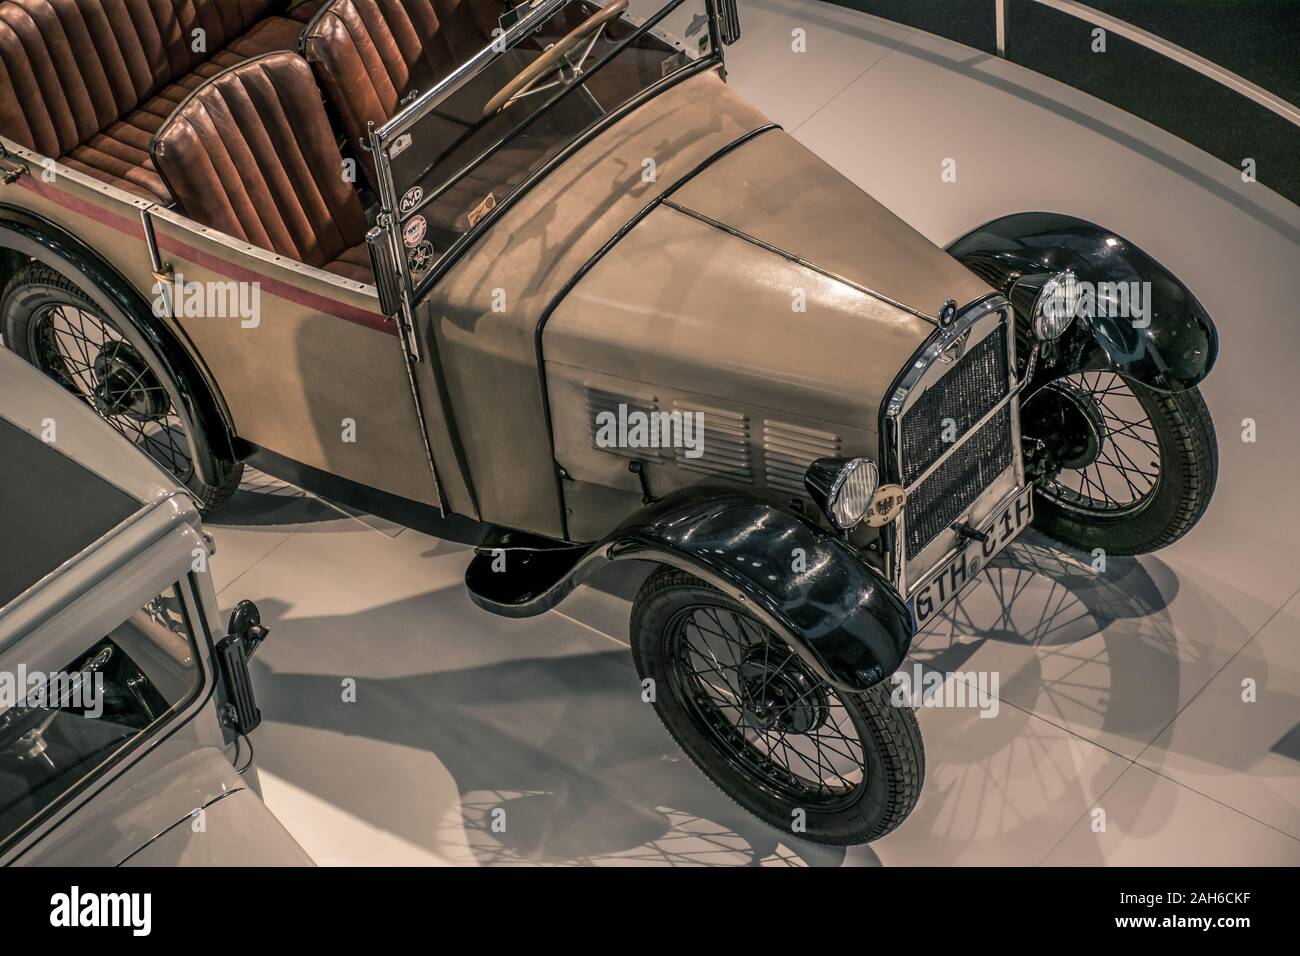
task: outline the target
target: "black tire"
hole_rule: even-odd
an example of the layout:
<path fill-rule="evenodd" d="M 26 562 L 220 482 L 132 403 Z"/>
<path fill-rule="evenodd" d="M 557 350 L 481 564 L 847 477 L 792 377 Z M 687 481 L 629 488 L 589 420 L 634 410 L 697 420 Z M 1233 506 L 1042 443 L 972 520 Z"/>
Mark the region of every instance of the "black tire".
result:
<path fill-rule="evenodd" d="M 210 437 L 175 396 L 192 390 L 191 383 L 177 381 L 148 340 L 135 327 L 126 327 L 109 317 L 78 286 L 46 266 L 36 262 L 11 279 L 0 297 L 0 325 L 8 348 L 83 400 L 117 431 L 142 450 L 193 494 L 202 513 L 208 514 L 238 490 L 244 464 L 215 454 Z M 90 367 L 98 361 L 83 350 L 83 366 L 67 357 L 68 341 L 78 335 L 69 316 L 76 315 L 84 339 L 113 344 L 140 369 L 138 391 L 151 393 L 147 414 L 109 413 L 112 407 L 94 397 L 98 371 Z M 195 462 L 203 455 L 210 473 L 221 476 L 215 484 L 205 483 Z M 55 335 L 56 315 L 64 332 Z"/>
<path fill-rule="evenodd" d="M 1111 555 L 1138 555 L 1152 552 L 1176 542 L 1198 522 L 1208 506 L 1217 481 L 1218 462 L 1217 441 L 1209 411 L 1198 388 L 1174 394 L 1160 393 L 1112 373 L 1085 373 L 1075 377 L 1084 383 L 1097 382 L 1097 388 L 1127 390 L 1146 416 L 1143 435 L 1158 448 L 1158 464 L 1158 472 L 1152 485 L 1131 501 L 1099 508 L 1096 491 L 1078 495 L 1074 489 L 1064 489 L 1072 473 L 1066 470 L 1055 481 L 1035 490 L 1035 527 L 1053 539 L 1086 552 L 1100 549 Z M 1134 429 L 1127 428 L 1128 439 L 1134 435 Z"/>
<path fill-rule="evenodd" d="M 844 755 L 860 763 L 861 780 L 828 790 L 795 795 L 779 782 L 785 771 L 769 759 L 767 777 L 753 758 L 762 758 L 758 747 L 733 749 L 722 742 L 717 723 L 704 716 L 706 706 L 684 692 L 689 676 L 679 662 L 683 615 L 726 612 L 745 619 L 739 630 L 758 645 L 782 651 L 797 663 L 787 644 L 759 624 L 744 608 L 701 580 L 679 570 L 665 567 L 650 575 L 637 596 L 631 614 L 631 643 L 635 664 L 642 681 L 653 680 L 655 711 L 676 743 L 722 792 L 756 817 L 797 838 L 833 845 L 859 844 L 878 839 L 898 827 L 917 804 L 924 778 L 924 753 L 919 725 L 911 708 L 892 705 L 887 683 L 861 693 L 845 693 L 803 671 L 799 679 L 815 681 L 817 696 L 829 692 L 851 724 L 861 750 Z M 797 811 L 803 811 L 803 830 L 796 829 Z M 802 699 L 814 686 L 805 682 Z"/>

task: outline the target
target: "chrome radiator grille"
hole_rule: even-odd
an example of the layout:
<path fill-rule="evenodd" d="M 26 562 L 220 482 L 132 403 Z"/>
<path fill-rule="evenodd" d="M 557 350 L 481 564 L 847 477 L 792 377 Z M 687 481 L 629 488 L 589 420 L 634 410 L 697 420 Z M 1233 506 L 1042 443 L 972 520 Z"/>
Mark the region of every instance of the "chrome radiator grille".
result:
<path fill-rule="evenodd" d="M 960 441 L 984 415 L 1007 394 L 1009 386 L 1006 327 L 1002 325 L 975 345 L 917 400 L 904 414 L 901 425 L 901 453 L 903 485 L 909 487 L 956 441 Z M 1009 407 L 991 419 L 908 495 L 905 526 L 907 554 L 914 556 L 952 524 L 1013 461 L 1012 413 Z"/>
<path fill-rule="evenodd" d="M 939 534 L 950 526 L 1012 462 L 1012 441 L 1011 412 L 1009 406 L 983 426 L 959 451 L 949 458 L 908 497 L 906 530 L 907 554 L 916 555 Z"/>

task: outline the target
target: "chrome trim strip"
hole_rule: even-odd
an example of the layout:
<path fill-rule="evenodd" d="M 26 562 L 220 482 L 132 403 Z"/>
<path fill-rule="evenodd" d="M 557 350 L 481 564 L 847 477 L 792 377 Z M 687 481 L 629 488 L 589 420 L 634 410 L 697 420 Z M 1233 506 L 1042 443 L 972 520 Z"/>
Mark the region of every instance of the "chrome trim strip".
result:
<path fill-rule="evenodd" d="M 375 285 L 351 280 L 286 256 L 250 244 L 185 216 L 177 210 L 150 203 L 145 210 L 150 217 L 193 235 L 196 241 L 209 241 L 236 255 L 256 261 L 248 267 L 253 268 L 262 264 L 269 269 L 282 269 L 301 275 L 306 279 L 375 298 L 376 302 L 375 313 L 379 314 L 377 304 L 378 293 Z"/>
<path fill-rule="evenodd" d="M 41 180 L 42 184 L 53 186 L 58 179 L 66 179 L 86 188 L 102 194 L 109 198 L 140 210 L 146 210 L 155 206 L 154 202 L 64 165 L 57 160 L 46 156 L 5 137 L 0 134 L 0 149 L 7 159 L 19 161 L 27 165 L 29 177 Z M 42 178 L 47 172 L 53 174 L 55 180 L 48 182 Z"/>

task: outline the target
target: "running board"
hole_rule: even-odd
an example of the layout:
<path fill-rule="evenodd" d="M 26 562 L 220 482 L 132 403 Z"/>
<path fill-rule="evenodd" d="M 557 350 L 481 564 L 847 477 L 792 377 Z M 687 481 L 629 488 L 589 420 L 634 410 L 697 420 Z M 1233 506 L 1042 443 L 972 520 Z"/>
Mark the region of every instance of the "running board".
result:
<path fill-rule="evenodd" d="M 594 548 L 588 545 L 574 545 L 514 532 L 508 532 L 479 546 L 466 571 L 465 580 L 471 599 L 478 607 L 498 615 L 515 618 L 535 616 L 553 608 L 573 591 L 582 578 L 574 572 Z"/>

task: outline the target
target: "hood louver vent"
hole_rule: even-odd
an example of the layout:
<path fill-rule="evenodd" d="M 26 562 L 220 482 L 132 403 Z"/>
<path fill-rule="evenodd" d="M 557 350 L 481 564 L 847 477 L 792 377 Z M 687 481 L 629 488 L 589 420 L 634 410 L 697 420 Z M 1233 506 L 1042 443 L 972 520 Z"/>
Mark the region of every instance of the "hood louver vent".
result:
<path fill-rule="evenodd" d="M 767 487 L 806 498 L 804 475 L 809 465 L 819 457 L 838 457 L 842 452 L 842 440 L 836 434 L 765 419 L 763 431 L 765 458 L 765 478 Z"/>
<path fill-rule="evenodd" d="M 843 454 L 843 439 L 835 433 L 774 420 L 762 421 L 761 462 L 755 460 L 760 451 L 759 439 L 747 415 L 737 410 L 677 401 L 662 409 L 658 398 L 650 393 L 603 389 L 587 383 L 585 390 L 589 440 L 594 449 L 629 459 L 641 459 L 650 464 L 673 465 L 684 470 L 743 484 L 759 484 L 780 493 L 806 498 L 804 476 L 809 465 L 820 457 L 837 457 Z M 621 426 L 629 437 L 637 420 L 654 424 L 639 433 L 644 436 L 657 430 L 659 447 L 608 440 Z M 606 427 L 602 437 L 602 423 L 616 423 L 615 429 Z"/>
<path fill-rule="evenodd" d="M 602 444 L 598 439 L 601 423 L 610 419 L 601 417 L 603 413 L 608 413 L 614 422 L 620 421 L 620 406 L 625 417 L 634 414 L 648 416 L 659 410 L 656 396 L 644 394 L 620 394 L 588 385 L 586 391 L 587 421 L 591 446 L 599 450 L 631 459 L 662 460 L 670 453 L 670 449 L 647 447 L 634 448 L 616 444 L 610 445 Z"/>
<path fill-rule="evenodd" d="M 752 484 L 753 478 L 750 429 L 747 417 L 741 413 L 700 406 L 695 408 L 675 401 L 672 408 L 683 416 L 697 416 L 696 421 L 703 425 L 702 436 L 696 431 L 697 447 L 702 453 L 697 457 L 689 457 L 690 448 L 679 447 L 674 450 L 676 462 L 682 468 Z"/>

